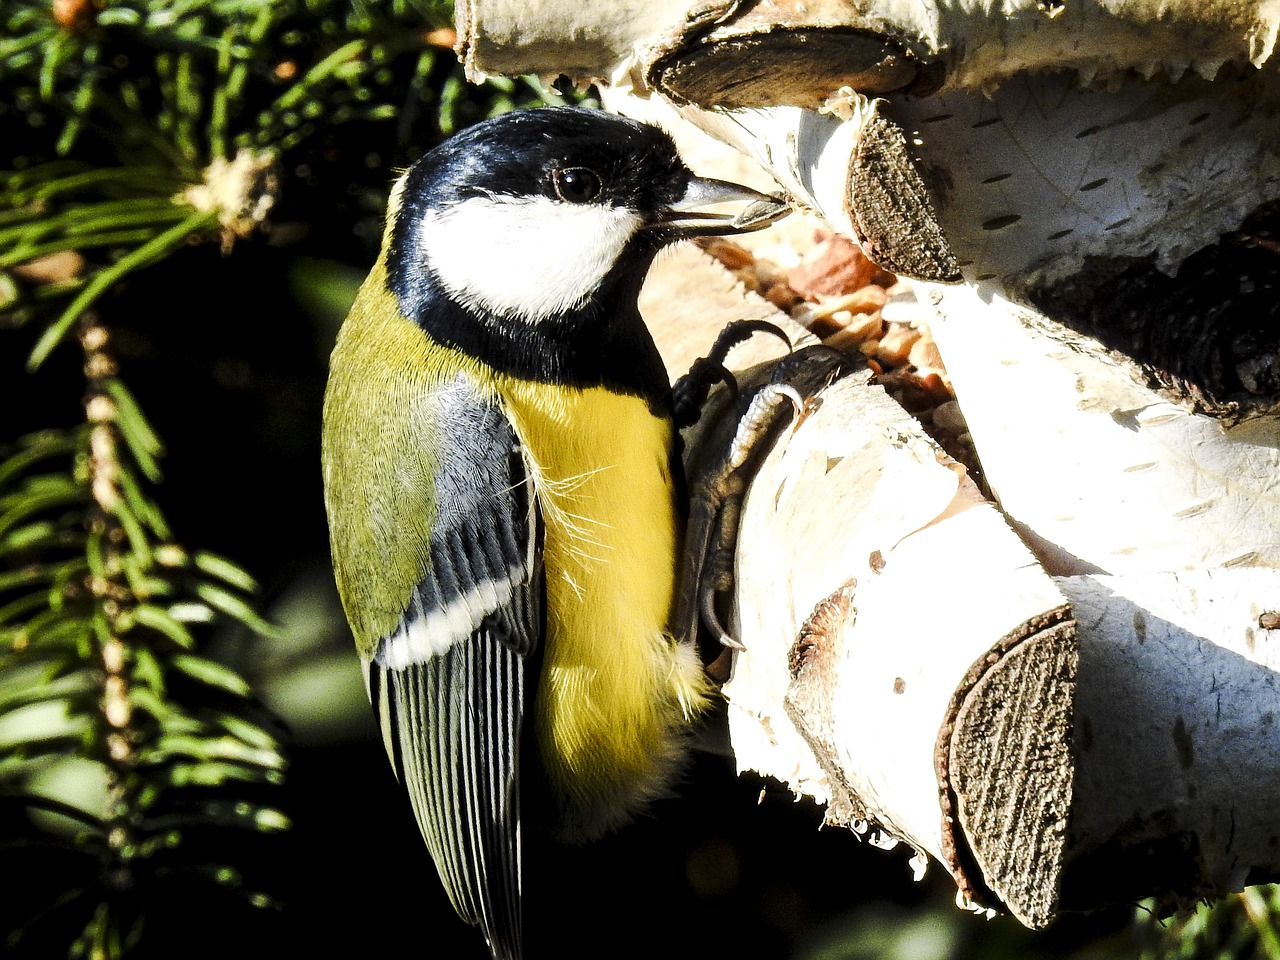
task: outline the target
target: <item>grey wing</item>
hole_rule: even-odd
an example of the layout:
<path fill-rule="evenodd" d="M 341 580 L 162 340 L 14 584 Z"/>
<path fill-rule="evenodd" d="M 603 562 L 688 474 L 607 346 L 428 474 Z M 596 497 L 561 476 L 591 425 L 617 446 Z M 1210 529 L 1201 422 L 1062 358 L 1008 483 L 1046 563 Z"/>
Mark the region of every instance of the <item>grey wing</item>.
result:
<path fill-rule="evenodd" d="M 541 641 L 543 622 L 538 519 L 516 435 L 499 409 L 474 395 L 461 383 L 442 394 L 440 456 L 436 469 L 438 514 L 431 530 L 430 569 L 414 590 L 396 630 L 382 640 L 368 670 L 369 695 L 397 776 L 407 788 L 419 826 L 453 905 L 465 921 L 481 926 L 496 959 L 519 958 L 521 949 L 519 749 L 525 717 L 526 657 Z"/>

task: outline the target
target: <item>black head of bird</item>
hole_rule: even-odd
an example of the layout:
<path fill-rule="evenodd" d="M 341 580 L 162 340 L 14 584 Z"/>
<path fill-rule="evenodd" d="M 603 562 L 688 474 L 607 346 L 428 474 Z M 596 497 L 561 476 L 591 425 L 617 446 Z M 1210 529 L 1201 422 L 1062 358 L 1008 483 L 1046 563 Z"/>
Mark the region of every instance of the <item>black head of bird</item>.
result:
<path fill-rule="evenodd" d="M 389 279 L 409 317 L 436 317 L 437 332 L 467 350 L 487 345 L 493 337 L 515 343 L 509 363 L 549 364 L 563 352 L 543 349 L 552 340 L 583 358 L 580 375 L 595 381 L 602 371 L 588 369 L 610 359 L 608 337 L 626 328 L 617 318 L 635 315 L 635 298 L 653 257 L 663 247 L 682 238 L 736 231 L 727 214 L 706 214 L 705 207 L 721 201 L 764 201 L 762 195 L 733 184 L 693 176 L 680 159 L 669 136 L 657 128 L 594 111 L 554 108 L 506 114 L 473 126 L 430 152 L 404 177 L 388 263 Z M 473 319 L 458 317 L 457 328 L 446 330 L 456 308 Z M 539 340 L 537 350 L 524 341 Z"/>
<path fill-rule="evenodd" d="M 679 464 L 668 377 L 636 305 L 644 275 L 659 249 L 681 238 L 753 229 L 774 219 L 781 205 L 743 187 L 693 176 L 661 130 L 596 111 L 552 107 L 508 114 L 477 124 L 434 149 L 405 174 L 393 190 L 382 255 L 363 286 L 335 346 L 325 404 L 323 464 L 335 573 L 386 747 L 450 898 L 463 919 L 481 926 L 496 958 L 519 957 L 521 949 L 520 830 L 533 826 L 567 838 L 588 838 L 613 828 L 666 789 L 711 689 L 692 644 L 674 641 L 669 629 L 683 521 Z M 764 203 L 744 220 L 702 209 L 721 201 Z"/>

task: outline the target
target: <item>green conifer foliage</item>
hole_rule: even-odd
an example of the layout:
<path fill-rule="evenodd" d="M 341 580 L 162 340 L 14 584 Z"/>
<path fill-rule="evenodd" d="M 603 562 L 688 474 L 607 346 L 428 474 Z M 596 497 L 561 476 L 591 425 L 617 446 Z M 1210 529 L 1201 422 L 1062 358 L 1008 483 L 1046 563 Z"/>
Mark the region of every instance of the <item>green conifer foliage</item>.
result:
<path fill-rule="evenodd" d="M 79 422 L 16 437 L 0 435 L 0 677 L 0 843 L 66 858 L 67 886 L 50 899 L 15 893 L 3 915 L 7 949 L 62 940 L 70 956 L 107 960 L 131 954 L 146 942 L 148 910 L 160 889 L 174 903 L 173 885 L 190 882 L 236 892 L 255 908 L 274 904 L 237 863 L 212 857 L 219 834 L 260 837 L 289 827 L 271 795 L 287 767 L 276 728 L 240 675 L 201 652 L 213 624 L 236 620 L 270 643 L 275 630 L 253 608 L 254 580 L 233 562 L 182 544 L 155 499 L 163 446 L 124 381 L 113 342 L 114 296 L 123 283 L 144 285 L 177 251 L 204 243 L 228 256 L 249 256 L 271 226 L 271 214 L 305 178 L 282 174 L 378 125 L 389 126 L 426 147 L 465 122 L 545 96 L 535 80 L 467 87 L 452 54 L 448 4 L 410 0 L 1 0 L 0 5 L 0 352 L 27 351 L 29 376 L 48 377 L 56 354 L 67 397 L 82 397 Z M 307 209 L 294 199 L 291 218 L 333 219 L 330 207 Z M 185 900 L 195 924 L 216 922 L 199 912 L 207 897 L 197 892 Z"/>

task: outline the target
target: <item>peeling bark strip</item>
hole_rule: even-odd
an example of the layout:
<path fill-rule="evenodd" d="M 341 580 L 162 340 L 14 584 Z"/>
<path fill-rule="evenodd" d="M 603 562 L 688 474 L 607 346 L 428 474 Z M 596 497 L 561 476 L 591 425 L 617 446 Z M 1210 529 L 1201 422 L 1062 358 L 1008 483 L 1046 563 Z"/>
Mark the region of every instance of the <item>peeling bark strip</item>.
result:
<path fill-rule="evenodd" d="M 988 906 L 1002 905 L 1028 927 L 1043 928 L 1057 917 L 1074 775 L 1071 745 L 1079 645 L 1069 606 L 1063 606 L 1025 622 L 1004 637 L 972 667 L 957 690 L 939 733 L 935 758 L 942 810 L 944 855 L 957 885 L 969 900 Z"/>
<path fill-rule="evenodd" d="M 856 577 L 851 579 L 817 605 L 802 626 L 787 657 L 791 681 L 784 699 L 786 714 L 807 743 L 826 774 L 831 796 L 824 815 L 824 823 L 835 826 L 852 827 L 869 821 L 867 809 L 846 779 L 835 759 L 838 755 L 833 727 L 833 713 L 830 695 L 834 689 L 841 651 L 841 635 L 856 619 Z"/>

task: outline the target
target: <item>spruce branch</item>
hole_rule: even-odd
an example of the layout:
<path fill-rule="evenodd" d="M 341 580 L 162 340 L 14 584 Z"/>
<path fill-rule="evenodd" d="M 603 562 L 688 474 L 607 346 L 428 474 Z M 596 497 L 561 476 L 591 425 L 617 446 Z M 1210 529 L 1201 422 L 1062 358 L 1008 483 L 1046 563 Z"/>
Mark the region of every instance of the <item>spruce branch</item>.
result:
<path fill-rule="evenodd" d="M 0 162 L 23 164 L 0 176 L 0 313 L 12 321 L 45 323 L 28 363 L 35 370 L 68 335 L 82 316 L 128 276 L 158 264 L 189 243 L 218 239 L 223 252 L 262 227 L 280 191 L 280 170 L 284 157 L 347 123 L 425 120 L 435 136 L 450 133 L 481 102 L 481 115 L 557 98 L 534 79 L 493 81 L 478 96 L 466 89 L 451 50 L 450 4 L 409 0 L 352 5 L 336 0 L 222 0 L 213 3 L 172 0 L 15 0 L 0 12 L 0 102 L 0 114 L 24 126 L 26 157 L 8 148 Z"/>
<path fill-rule="evenodd" d="M 85 379 L 84 424 L 68 432 L 47 431 L 24 439 L 0 464 L 0 556 L 6 561 L 0 585 L 0 730 L 8 730 L 0 776 L 0 797 L 23 806 L 46 827 L 45 841 L 93 859 L 77 895 L 50 903 L 49 918 L 79 908 L 84 918 L 71 955 L 120 958 L 139 937 L 149 888 L 181 878 L 200 879 L 241 890 L 252 905 L 271 905 L 270 896 L 244 888 L 240 872 L 230 864 L 210 864 L 186 842 L 189 835 L 225 829 L 269 833 L 288 828 L 288 819 L 257 794 L 281 782 L 285 763 L 275 737 L 257 716 L 247 683 L 233 671 L 200 655 L 193 625 L 234 617 L 252 628 L 271 629 L 243 598 L 253 579 L 227 560 L 178 547 L 146 487 L 159 478 L 160 443 L 118 374 L 106 327 L 87 320 L 78 327 Z M 69 752 L 89 759 L 94 770 L 85 795 L 59 796 L 48 788 L 50 769 L 69 762 Z M 11 945 L 22 941 L 22 929 L 9 934 Z"/>

